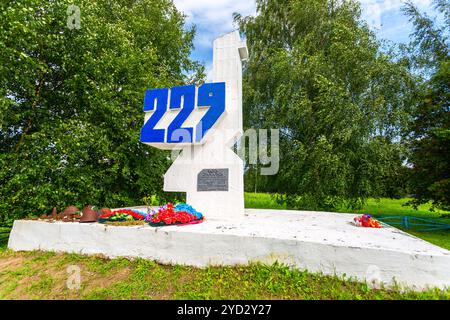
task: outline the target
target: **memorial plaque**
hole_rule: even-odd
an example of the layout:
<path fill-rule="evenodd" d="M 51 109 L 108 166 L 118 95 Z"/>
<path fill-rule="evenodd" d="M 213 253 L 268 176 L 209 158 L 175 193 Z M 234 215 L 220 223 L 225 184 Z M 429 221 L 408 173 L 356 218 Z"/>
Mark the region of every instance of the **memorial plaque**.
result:
<path fill-rule="evenodd" d="M 197 191 L 228 191 L 228 183 L 229 169 L 204 169 L 198 173 L 197 180 Z"/>

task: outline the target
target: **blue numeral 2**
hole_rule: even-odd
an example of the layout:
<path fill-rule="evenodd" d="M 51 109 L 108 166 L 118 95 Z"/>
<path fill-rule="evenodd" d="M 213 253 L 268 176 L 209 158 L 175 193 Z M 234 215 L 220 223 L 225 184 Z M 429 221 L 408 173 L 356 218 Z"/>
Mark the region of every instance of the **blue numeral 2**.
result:
<path fill-rule="evenodd" d="M 166 112 L 167 110 L 168 92 L 168 88 L 164 88 L 162 89 L 157 89 L 147 90 L 145 94 L 144 103 L 144 112 L 151 111 L 155 109 L 155 103 L 156 105 L 156 109 L 152 116 L 148 120 L 144 125 L 141 130 L 141 142 L 158 143 L 164 143 L 165 137 L 165 129 L 153 129 L 159 121 Z"/>
<path fill-rule="evenodd" d="M 192 143 L 193 137 L 193 127 L 187 127 L 181 128 L 182 125 L 194 109 L 195 103 L 195 85 L 190 85 L 186 86 L 173 87 L 171 90 L 170 107 L 171 110 L 180 108 L 183 99 L 183 106 L 181 110 L 172 122 L 168 127 L 167 138 L 167 143 Z"/>

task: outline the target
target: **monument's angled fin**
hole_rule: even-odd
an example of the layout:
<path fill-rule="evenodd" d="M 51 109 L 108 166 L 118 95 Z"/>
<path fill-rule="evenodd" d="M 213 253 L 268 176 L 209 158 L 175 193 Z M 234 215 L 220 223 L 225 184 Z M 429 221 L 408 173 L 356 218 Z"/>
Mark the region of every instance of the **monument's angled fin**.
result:
<path fill-rule="evenodd" d="M 214 40 L 213 57 L 213 83 L 225 83 L 225 110 L 224 114 L 209 132 L 203 145 L 186 146 L 164 176 L 164 191 L 187 192 L 187 202 L 209 217 L 231 217 L 244 214 L 243 183 L 243 161 L 230 149 L 243 133 L 242 114 L 242 61 L 248 57 L 247 45 L 241 39 L 238 31 L 233 31 Z"/>

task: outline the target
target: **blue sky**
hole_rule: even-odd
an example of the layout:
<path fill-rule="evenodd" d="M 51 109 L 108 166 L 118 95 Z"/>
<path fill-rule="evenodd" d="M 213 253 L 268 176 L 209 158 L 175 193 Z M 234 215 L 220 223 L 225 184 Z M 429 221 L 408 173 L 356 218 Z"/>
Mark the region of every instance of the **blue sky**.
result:
<path fill-rule="evenodd" d="M 187 23 L 197 25 L 197 33 L 195 41 L 195 47 L 192 57 L 205 64 L 208 79 L 210 79 L 211 66 L 212 62 L 212 42 L 214 38 L 231 31 L 235 29 L 232 17 L 233 12 L 237 12 L 243 15 L 255 15 L 255 0 L 174 0 L 178 9 L 184 12 L 187 16 Z M 404 0 L 360 0 L 363 10 L 363 17 L 375 31 L 378 37 L 392 41 L 397 43 L 408 42 L 409 36 L 412 30 L 412 26 L 408 21 L 407 17 L 403 15 L 400 9 L 403 4 Z M 433 16 L 434 12 L 431 6 L 431 0 L 412 0 L 421 10 Z"/>

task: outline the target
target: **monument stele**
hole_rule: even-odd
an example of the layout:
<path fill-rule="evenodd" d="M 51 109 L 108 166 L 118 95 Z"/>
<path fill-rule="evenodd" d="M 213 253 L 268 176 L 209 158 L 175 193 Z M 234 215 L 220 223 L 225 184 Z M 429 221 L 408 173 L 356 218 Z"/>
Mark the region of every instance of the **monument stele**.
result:
<path fill-rule="evenodd" d="M 164 176 L 164 192 L 186 192 L 186 202 L 205 215 L 206 219 L 224 219 L 244 216 L 243 173 L 243 161 L 232 149 L 243 133 L 242 106 L 242 63 L 248 56 L 247 45 L 241 40 L 238 30 L 215 39 L 213 49 L 213 82 L 198 87 L 192 86 L 184 86 L 167 89 L 155 89 L 147 91 L 144 103 L 145 121 L 141 133 L 141 142 L 160 149 L 181 151 Z"/>

